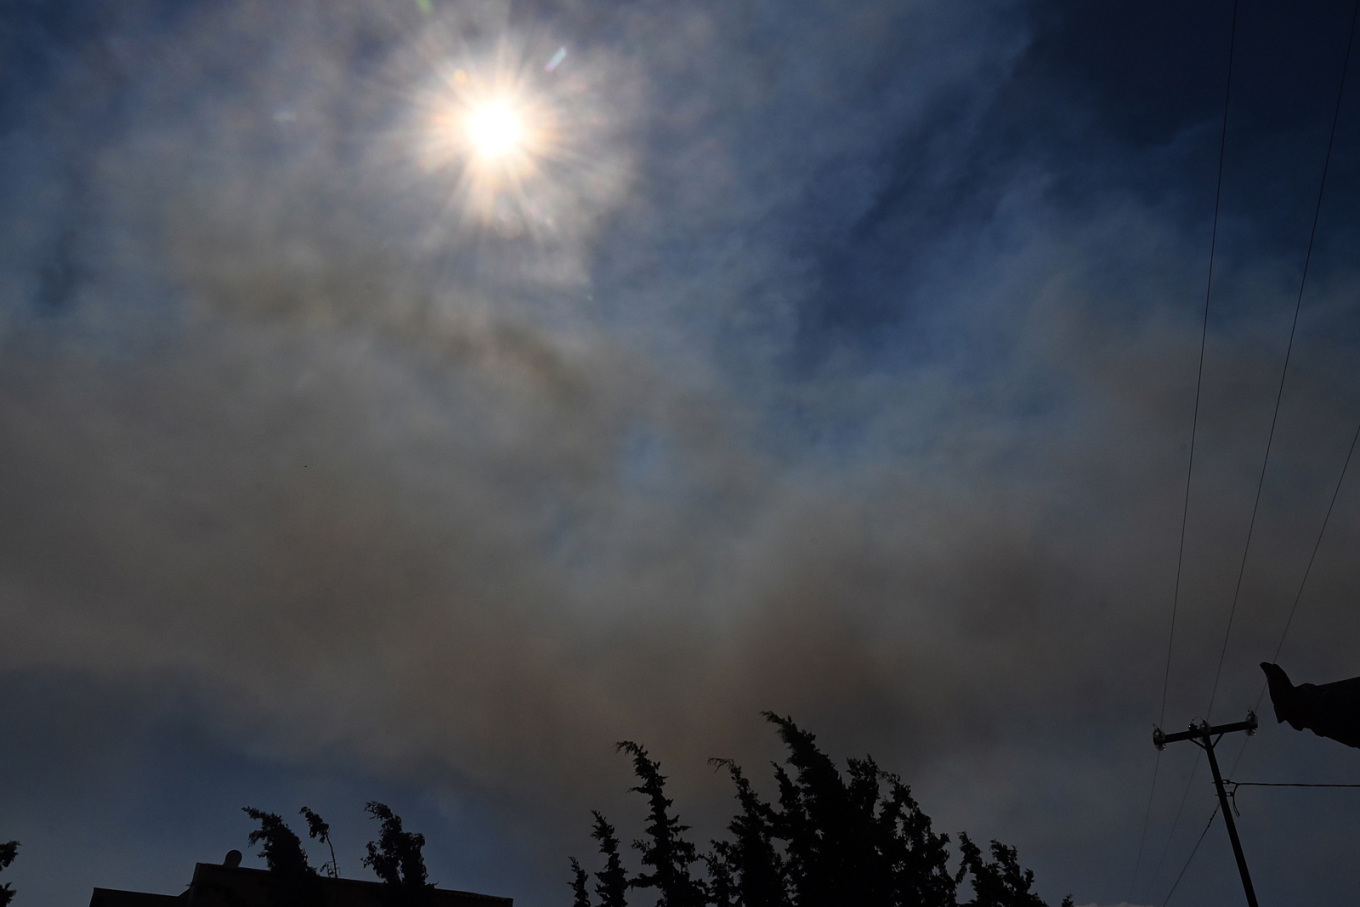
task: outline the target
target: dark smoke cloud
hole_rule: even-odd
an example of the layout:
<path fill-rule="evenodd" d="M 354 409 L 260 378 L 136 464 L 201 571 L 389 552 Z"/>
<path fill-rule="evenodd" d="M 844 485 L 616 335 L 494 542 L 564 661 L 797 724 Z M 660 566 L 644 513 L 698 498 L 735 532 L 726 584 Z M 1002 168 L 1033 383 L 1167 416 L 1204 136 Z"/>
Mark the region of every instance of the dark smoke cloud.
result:
<path fill-rule="evenodd" d="M 643 740 L 661 757 L 701 830 L 713 830 L 729 795 L 703 765 L 716 754 L 758 765 L 775 752 L 758 710 L 789 712 L 841 754 L 869 751 L 915 784 L 943 825 L 1019 841 L 1051 883 L 1118 892 L 1145 792 L 1144 734 L 1160 687 L 1198 335 L 1199 226 L 1121 189 L 1073 203 L 1035 160 L 980 171 L 957 154 L 986 142 L 985 123 L 1028 44 L 1016 9 L 997 4 L 979 24 L 943 3 L 771 17 L 701 6 L 624 8 L 590 23 L 565 6 L 548 20 L 602 38 L 584 48 L 579 99 L 608 103 L 614 147 L 591 164 L 561 232 L 499 237 L 447 224 L 400 147 L 407 75 L 448 35 L 523 24 L 492 8 L 437 20 L 358 3 L 294 10 L 259 3 L 168 18 L 124 12 L 56 71 L 5 142 L 30 180 L 11 179 L 0 350 L 0 667 L 9 676 L 73 677 L 138 698 L 176 689 L 214 735 L 291 765 L 339 761 L 432 790 L 483 797 L 528 844 L 532 892 L 549 891 L 566 852 L 583 852 L 588 808 L 628 809 L 613 740 Z M 1217 652 L 1281 356 L 1279 307 L 1295 265 L 1283 255 L 1224 264 L 1223 291 L 1237 302 L 1211 334 L 1178 654 Z M 1304 326 L 1221 696 L 1234 710 L 1257 692 L 1250 666 L 1275 642 L 1351 430 L 1356 395 L 1343 376 L 1354 274 L 1330 272 Z M 1356 575 L 1343 556 L 1360 526 L 1342 508 L 1292 642 L 1325 678 L 1347 671 Z M 936 205 L 967 180 L 976 178 L 965 220 L 911 226 L 911 197 Z M 1208 697 L 1205 664 L 1181 657 L 1171 687 L 1176 722 Z M 910 192 L 900 185 L 903 147 L 921 153 Z M 909 273 L 878 258 L 911 241 Z M 845 241 L 847 265 L 807 252 Z M 854 289 L 887 308 L 852 312 Z"/>

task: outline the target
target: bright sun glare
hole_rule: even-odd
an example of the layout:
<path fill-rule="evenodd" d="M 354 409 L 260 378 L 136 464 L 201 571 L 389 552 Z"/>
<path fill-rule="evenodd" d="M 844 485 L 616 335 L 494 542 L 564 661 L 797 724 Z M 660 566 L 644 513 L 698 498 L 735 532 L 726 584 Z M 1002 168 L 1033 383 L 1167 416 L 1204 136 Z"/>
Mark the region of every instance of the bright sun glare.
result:
<path fill-rule="evenodd" d="M 546 212 L 563 187 L 552 183 L 548 164 L 564 160 L 561 142 L 561 102 L 546 89 L 562 85 L 561 80 L 540 75 L 536 66 L 516 65 L 507 51 L 502 60 L 480 67 L 467 64 L 442 68 L 417 97 L 420 117 L 414 134 L 418 156 L 429 170 L 448 170 L 456 175 L 458 208 L 462 214 L 507 232 L 527 229 L 528 222 L 548 223 Z"/>
<path fill-rule="evenodd" d="M 483 159 L 492 160 L 502 158 L 522 150 L 525 137 L 525 128 L 520 114 L 510 103 L 503 101 L 494 101 L 482 105 L 469 112 L 467 120 L 467 134 L 474 150 Z"/>

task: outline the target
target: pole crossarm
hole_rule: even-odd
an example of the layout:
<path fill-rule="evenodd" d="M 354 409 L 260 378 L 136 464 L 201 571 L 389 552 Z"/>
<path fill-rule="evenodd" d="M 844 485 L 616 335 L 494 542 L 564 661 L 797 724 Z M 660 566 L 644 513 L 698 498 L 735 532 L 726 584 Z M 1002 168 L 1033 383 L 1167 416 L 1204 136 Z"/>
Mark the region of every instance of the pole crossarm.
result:
<path fill-rule="evenodd" d="M 1186 731 L 1166 734 L 1154 726 L 1153 743 L 1160 751 L 1166 744 L 1188 739 L 1198 741 L 1213 736 L 1217 737 L 1230 732 L 1244 731 L 1249 735 L 1254 734 L 1258 727 L 1258 722 L 1254 712 L 1249 712 L 1246 720 L 1222 725 L 1210 726 L 1204 721 L 1192 723 Z"/>
<path fill-rule="evenodd" d="M 1217 743 L 1225 733 L 1243 731 L 1250 735 L 1256 731 L 1258 723 L 1254 712 L 1249 711 L 1246 720 L 1223 725 L 1211 726 L 1204 720 L 1193 722 L 1186 731 L 1166 734 L 1154 726 L 1153 743 L 1160 751 L 1168 743 L 1189 740 L 1204 750 L 1207 756 L 1223 815 L 1249 907 L 1259 907 L 1256 897 L 1229 804 L 1227 795 L 1214 750 Z"/>

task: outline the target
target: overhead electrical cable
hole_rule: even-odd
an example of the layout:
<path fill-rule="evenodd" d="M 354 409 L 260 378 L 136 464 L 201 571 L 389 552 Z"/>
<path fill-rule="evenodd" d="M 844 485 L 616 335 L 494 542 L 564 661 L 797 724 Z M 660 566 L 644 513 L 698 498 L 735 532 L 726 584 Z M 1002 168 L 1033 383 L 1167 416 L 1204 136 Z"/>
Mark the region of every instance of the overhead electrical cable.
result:
<path fill-rule="evenodd" d="M 1158 725 L 1164 725 L 1184 557 L 1185 543 L 1203 377 L 1208 322 L 1222 193 L 1227 131 L 1237 28 L 1238 0 L 1234 0 L 1231 11 L 1227 68 L 1225 79 L 1211 236 L 1201 328 L 1191 432 L 1183 499 L 1171 614 Z M 1157 750 L 1151 784 L 1130 887 L 1130 896 L 1135 886 L 1142 861 L 1159 772 L 1161 751 Z M 1158 862 L 1158 873 L 1166 852 L 1165 847 Z M 1176 827 L 1174 822 L 1168 838 L 1168 845 Z M 1183 793 L 1181 804 L 1183 810 L 1185 798 Z"/>
<path fill-rule="evenodd" d="M 1229 642 L 1246 566 L 1287 375 L 1300 312 L 1313 252 L 1324 194 L 1338 126 L 1353 44 L 1357 17 L 1360 17 L 1360 0 L 1356 0 L 1353 11 L 1325 157 L 1291 327 L 1264 456 L 1229 616 L 1206 715 L 1210 719 Z"/>
<path fill-rule="evenodd" d="M 1144 890 L 1144 896 L 1139 900 L 1147 900 L 1156 884 L 1183 814 L 1202 754 L 1202 750 L 1197 750 L 1195 758 L 1170 829 L 1164 842 L 1156 864 Z"/>
<path fill-rule="evenodd" d="M 1200 835 L 1162 903 L 1163 907 L 1169 903 L 1186 871 L 1188 869 L 1219 811 L 1219 807 L 1216 805 L 1209 819 Z"/>
<path fill-rule="evenodd" d="M 1360 423 L 1358 423 L 1339 476 L 1305 570 L 1303 577 L 1289 612 L 1279 641 L 1272 657 L 1272 662 L 1278 662 L 1279 656 L 1296 613 L 1322 541 L 1323 537 L 1339 495 L 1345 477 L 1360 437 Z M 1263 683 L 1261 696 L 1258 696 L 1257 706 L 1258 710 L 1267 685 Z"/>
<path fill-rule="evenodd" d="M 1251 787 L 1298 788 L 1341 788 L 1356 789 L 1360 788 L 1360 784 L 1354 783 L 1320 783 L 1284 782 L 1241 782 L 1224 779 L 1225 786 L 1231 786 L 1235 789 L 1242 786 Z"/>
<path fill-rule="evenodd" d="M 1190 443 L 1184 492 L 1170 626 L 1164 670 L 1164 680 L 1158 724 L 1165 724 L 1165 712 L 1183 566 L 1190 494 L 1202 387 L 1209 312 L 1216 252 L 1216 244 L 1220 213 L 1229 108 L 1234 57 L 1238 2 L 1233 0 L 1227 71 L 1220 136 L 1216 186 L 1205 294 L 1203 309 Z"/>
<path fill-rule="evenodd" d="M 1136 885 L 1146 841 L 1147 833 L 1157 785 L 1157 780 L 1160 764 L 1161 750 L 1157 750 L 1153 769 L 1151 785 L 1145 809 L 1145 814 L 1136 855 L 1135 864 L 1129 887 L 1129 897 L 1131 898 Z"/>
<path fill-rule="evenodd" d="M 1285 625 L 1271 661 L 1277 663 L 1289 630 L 1300 602 L 1343 483 L 1358 442 L 1360 442 L 1360 424 L 1358 424 L 1336 484 L 1297 592 L 1289 612 Z M 1251 737 L 1245 736 L 1228 774 L 1234 774 Z M 1253 711 L 1260 711 L 1269 683 L 1263 682 Z"/>

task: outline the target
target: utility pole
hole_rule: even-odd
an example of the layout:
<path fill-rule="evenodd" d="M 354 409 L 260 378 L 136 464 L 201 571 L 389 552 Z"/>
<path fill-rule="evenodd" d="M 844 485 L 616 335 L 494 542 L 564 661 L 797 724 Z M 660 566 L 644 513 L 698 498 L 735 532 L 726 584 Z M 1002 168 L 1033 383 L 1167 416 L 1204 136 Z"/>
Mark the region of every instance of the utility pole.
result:
<path fill-rule="evenodd" d="M 1184 740 L 1190 740 L 1206 752 L 1220 804 L 1249 907 L 1259 907 L 1228 801 L 1215 753 L 1215 746 L 1224 733 L 1244 731 L 1249 735 L 1253 735 L 1258 726 L 1256 715 L 1249 711 L 1245 721 L 1211 727 L 1205 720 L 1192 723 L 1186 731 L 1166 735 L 1158 728 L 1154 727 L 1153 742 L 1159 751 L 1168 743 Z"/>

